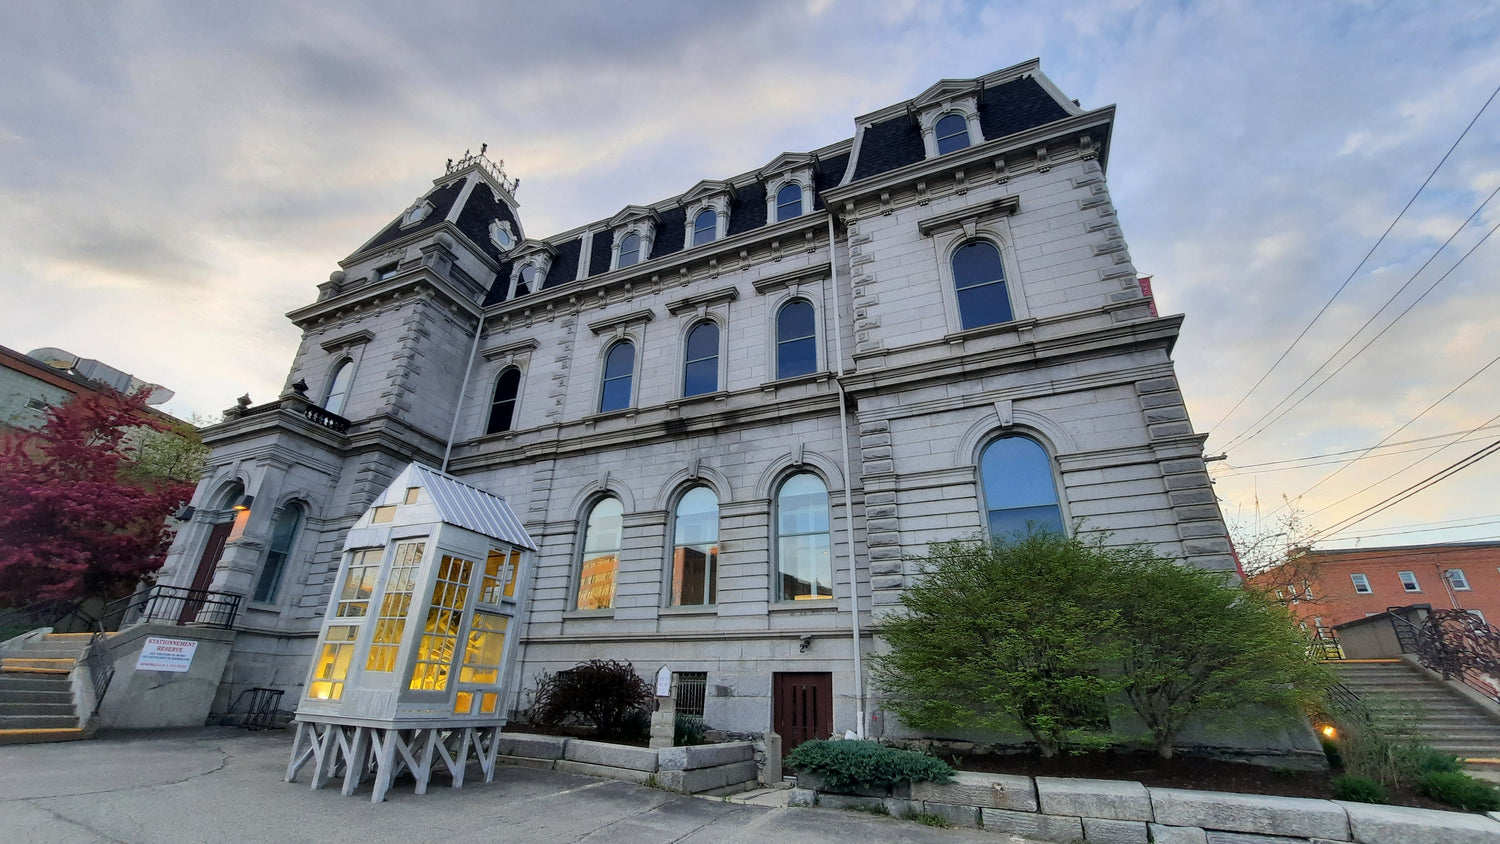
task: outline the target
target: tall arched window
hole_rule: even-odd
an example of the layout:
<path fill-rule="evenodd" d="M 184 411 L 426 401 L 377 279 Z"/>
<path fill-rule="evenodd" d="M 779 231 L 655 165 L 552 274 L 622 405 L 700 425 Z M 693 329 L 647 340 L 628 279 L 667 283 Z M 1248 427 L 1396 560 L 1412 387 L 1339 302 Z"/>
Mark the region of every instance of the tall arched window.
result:
<path fill-rule="evenodd" d="M 690 490 L 679 499 L 674 518 L 674 538 L 671 579 L 670 606 L 714 604 L 716 600 L 716 572 L 719 547 L 719 503 L 716 494 L 710 488 L 699 486 Z"/>
<path fill-rule="evenodd" d="M 599 411 L 604 412 L 623 409 L 631 406 L 634 351 L 633 344 L 626 339 L 615 344 L 606 354 Z"/>
<path fill-rule="evenodd" d="M 618 499 L 612 497 L 599 500 L 592 507 L 586 521 L 575 607 L 580 610 L 609 609 L 613 607 L 623 529 L 623 507 Z"/>
<path fill-rule="evenodd" d="M 337 367 L 331 379 L 327 394 L 322 406 L 331 413 L 341 415 L 344 409 L 348 395 L 353 372 L 353 361 L 345 358 Z"/>
<path fill-rule="evenodd" d="M 270 541 L 265 560 L 257 579 L 251 599 L 258 602 L 269 602 L 275 599 L 303 514 L 301 506 L 295 503 L 288 503 L 274 517 Z"/>
<path fill-rule="evenodd" d="M 826 487 L 818 476 L 806 472 L 793 475 L 783 482 L 776 495 L 777 527 L 777 597 L 781 602 L 832 597 L 832 571 L 829 505 Z"/>
<path fill-rule="evenodd" d="M 698 213 L 695 218 L 692 242 L 694 246 L 706 244 L 715 240 L 717 233 L 718 215 L 716 210 L 712 208 L 706 208 Z"/>
<path fill-rule="evenodd" d="M 641 238 L 639 234 L 629 233 L 620 241 L 618 267 L 623 268 L 639 263 L 641 259 Z"/>
<path fill-rule="evenodd" d="M 815 314 L 812 304 L 802 299 L 795 299 L 784 305 L 778 313 L 776 323 L 777 339 L 776 364 L 776 377 L 780 379 L 809 374 L 817 369 Z"/>
<path fill-rule="evenodd" d="M 994 538 L 1007 538 L 1037 530 L 1046 530 L 1061 533 L 1065 530 L 1050 457 L 1040 444 L 1028 437 L 1011 436 L 998 439 L 988 445 L 981 454 L 980 471 L 989 535 Z"/>
<path fill-rule="evenodd" d="M 1006 284 L 1003 263 L 999 250 L 988 241 L 976 240 L 961 246 L 953 255 L 952 268 L 962 328 L 969 329 L 1011 321 L 1013 317 Z"/>
<path fill-rule="evenodd" d="M 521 375 L 517 368 L 509 367 L 501 373 L 496 382 L 486 428 L 486 435 L 507 431 L 512 429 Z"/>
<path fill-rule="evenodd" d="M 938 154 L 943 154 L 968 147 L 970 143 L 967 118 L 963 114 L 951 113 L 939 119 L 935 125 L 935 134 Z"/>
<path fill-rule="evenodd" d="M 795 218 L 803 214 L 802 199 L 802 188 L 800 184 L 790 183 L 777 190 L 777 203 L 776 218 L 778 222 Z"/>
<path fill-rule="evenodd" d="M 683 396 L 691 396 L 714 392 L 718 389 L 719 331 L 716 323 L 705 321 L 694 327 L 688 334 L 685 349 L 684 380 Z"/>

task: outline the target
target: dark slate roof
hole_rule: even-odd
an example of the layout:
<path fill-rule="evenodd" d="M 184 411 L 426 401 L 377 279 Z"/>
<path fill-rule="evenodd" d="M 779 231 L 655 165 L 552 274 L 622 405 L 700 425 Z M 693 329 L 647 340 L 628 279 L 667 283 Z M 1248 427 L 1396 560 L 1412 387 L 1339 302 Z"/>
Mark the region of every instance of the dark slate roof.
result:
<path fill-rule="evenodd" d="M 613 242 L 611 230 L 607 229 L 596 230 L 593 237 L 588 276 L 594 276 L 609 271 Z"/>
<path fill-rule="evenodd" d="M 509 222 L 513 233 L 519 238 L 522 232 L 508 204 L 500 200 L 485 182 L 479 180 L 468 198 L 456 222 L 458 229 L 491 258 L 498 261 L 501 253 L 490 237 L 489 232 L 491 222 L 496 219 Z"/>
<path fill-rule="evenodd" d="M 656 227 L 652 249 L 649 259 L 654 259 L 682 251 L 685 244 L 686 209 L 681 207 L 659 212 L 659 221 Z"/>
<path fill-rule="evenodd" d="M 841 182 L 848 165 L 849 153 L 844 153 L 824 160 L 820 160 L 814 170 L 814 210 L 819 210 L 825 207 L 821 195 L 822 191 L 836 186 Z"/>
<path fill-rule="evenodd" d="M 984 89 L 979 100 L 980 124 L 985 138 L 993 140 L 1066 117 L 1068 113 L 1033 77 L 1026 77 Z"/>
<path fill-rule="evenodd" d="M 435 189 L 425 197 L 433 206 L 433 210 L 420 224 L 404 229 L 400 225 L 404 211 L 365 247 L 365 250 L 376 248 L 408 235 L 430 229 L 438 225 L 448 216 L 454 202 L 461 191 L 464 180 L 459 179 L 452 183 Z"/>
<path fill-rule="evenodd" d="M 581 237 L 559 244 L 554 244 L 557 253 L 542 286 L 544 289 L 554 287 L 574 280 L 577 276 L 582 241 Z"/>
<path fill-rule="evenodd" d="M 918 124 L 912 116 L 903 115 L 893 119 L 874 124 L 865 129 L 859 152 L 859 158 L 853 178 L 856 181 L 921 161 L 926 155 Z"/>
<path fill-rule="evenodd" d="M 500 265 L 495 278 L 486 296 L 483 304 L 486 306 L 499 303 L 505 300 L 509 292 L 509 280 L 515 261 L 504 261 Z"/>
<path fill-rule="evenodd" d="M 766 198 L 765 186 L 759 183 L 754 183 L 737 189 L 730 205 L 728 226 L 726 236 L 733 236 L 767 225 Z"/>

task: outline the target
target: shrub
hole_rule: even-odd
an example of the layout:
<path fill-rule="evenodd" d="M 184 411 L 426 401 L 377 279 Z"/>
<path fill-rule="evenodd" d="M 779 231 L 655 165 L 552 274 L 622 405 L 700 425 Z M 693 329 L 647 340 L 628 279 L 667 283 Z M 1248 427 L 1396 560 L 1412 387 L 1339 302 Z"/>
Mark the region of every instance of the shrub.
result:
<path fill-rule="evenodd" d="M 829 788 L 836 790 L 852 788 L 889 788 L 914 782 L 949 782 L 953 777 L 953 769 L 940 759 L 919 752 L 895 749 L 870 741 L 840 740 L 815 740 L 802 743 L 786 757 L 785 763 L 799 771 L 820 775 Z"/>
<path fill-rule="evenodd" d="M 1429 771 L 1421 776 L 1418 782 L 1418 791 L 1443 803 L 1469 811 L 1486 812 L 1500 809 L 1500 794 L 1492 785 L 1478 780 L 1464 773 L 1455 771 Z"/>
<path fill-rule="evenodd" d="M 1347 773 L 1377 781 L 1389 787 L 1398 788 L 1414 783 L 1422 773 L 1424 764 L 1443 764 L 1430 759 L 1443 757 L 1430 748 L 1416 726 L 1420 714 L 1386 696 L 1371 695 L 1351 706 L 1333 706 L 1331 714 L 1340 729 L 1338 752 Z"/>
<path fill-rule="evenodd" d="M 1354 802 L 1381 804 L 1388 802 L 1387 789 L 1380 782 L 1364 777 L 1346 774 L 1332 778 L 1330 784 L 1334 798 Z"/>
<path fill-rule="evenodd" d="M 945 828 L 949 828 L 954 825 L 942 816 L 934 813 L 913 811 L 909 810 L 901 815 L 901 819 L 916 822 L 920 824 L 932 827 Z"/>
<path fill-rule="evenodd" d="M 642 708 L 627 713 L 622 720 L 616 737 L 625 741 L 643 741 L 649 739 L 651 727 L 652 710 L 648 708 Z"/>
<path fill-rule="evenodd" d="M 539 675 L 532 710 L 533 720 L 545 726 L 554 726 L 574 720 L 596 727 L 601 737 L 615 738 L 622 736 L 628 726 L 638 729 L 640 711 L 649 706 L 654 699 L 650 686 L 637 674 L 629 662 L 592 660 L 552 675 Z M 645 732 L 649 733 L 649 710 L 647 710 Z"/>
<path fill-rule="evenodd" d="M 1462 762 L 1457 756 L 1430 749 L 1424 749 L 1418 756 L 1418 768 L 1422 773 L 1437 772 L 1460 772 L 1462 768 Z"/>
<path fill-rule="evenodd" d="M 703 744 L 706 740 L 706 727 L 704 722 L 699 716 L 678 713 L 675 717 L 674 730 L 674 746 L 686 746 Z"/>

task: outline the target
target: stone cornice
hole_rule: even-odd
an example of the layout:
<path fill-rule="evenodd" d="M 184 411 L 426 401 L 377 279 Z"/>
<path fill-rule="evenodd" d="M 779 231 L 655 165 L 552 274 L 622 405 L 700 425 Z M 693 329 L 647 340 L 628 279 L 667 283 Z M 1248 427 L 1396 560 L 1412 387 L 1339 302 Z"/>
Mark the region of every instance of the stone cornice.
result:
<path fill-rule="evenodd" d="M 480 355 L 487 361 L 493 361 L 502 357 L 532 352 L 539 346 L 535 339 L 527 339 L 520 341 L 489 347 L 481 350 Z"/>
<path fill-rule="evenodd" d="M 430 290 L 469 316 L 477 319 L 481 313 L 479 305 L 450 282 L 437 276 L 430 268 L 420 267 L 413 271 L 403 271 L 390 279 L 365 285 L 323 301 L 317 302 L 288 312 L 284 315 L 296 325 L 304 330 L 317 320 L 333 318 L 371 302 L 404 298 L 414 291 Z"/>
<path fill-rule="evenodd" d="M 696 310 L 701 307 L 710 307 L 736 300 L 740 294 L 735 286 L 729 286 L 670 301 L 666 305 L 668 313 L 675 316 L 684 312 Z"/>
<path fill-rule="evenodd" d="M 360 330 L 345 334 L 320 342 L 320 348 L 330 353 L 340 349 L 367 343 L 374 339 L 374 334 L 368 330 Z"/>
<path fill-rule="evenodd" d="M 752 283 L 754 290 L 759 294 L 764 294 L 816 279 L 820 280 L 831 277 L 831 262 L 823 262 L 812 266 L 757 280 Z"/>
<path fill-rule="evenodd" d="M 933 232 L 952 227 L 958 227 L 969 221 L 995 216 L 1015 214 L 1019 208 L 1019 196 L 1010 195 L 983 203 L 966 207 L 920 220 L 917 225 L 919 233 L 929 237 Z"/>
<path fill-rule="evenodd" d="M 598 335 L 620 328 L 652 321 L 655 317 L 652 309 L 646 308 L 589 323 L 588 327 L 593 334 Z"/>

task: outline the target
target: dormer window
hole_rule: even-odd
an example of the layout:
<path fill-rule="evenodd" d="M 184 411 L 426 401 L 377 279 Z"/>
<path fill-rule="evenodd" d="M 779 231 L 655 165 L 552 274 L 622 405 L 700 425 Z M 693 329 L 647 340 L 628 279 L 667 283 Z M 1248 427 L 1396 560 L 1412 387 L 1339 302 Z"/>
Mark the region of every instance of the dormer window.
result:
<path fill-rule="evenodd" d="M 501 251 L 507 251 L 515 245 L 516 241 L 515 235 L 508 221 L 493 220 L 490 227 L 490 238 L 493 244 Z"/>
<path fill-rule="evenodd" d="M 418 224 L 427 218 L 433 210 L 431 203 L 425 200 L 420 200 L 407 209 L 402 218 L 401 227 L 403 228 Z"/>
<path fill-rule="evenodd" d="M 520 270 L 518 281 L 516 295 L 525 295 L 534 291 L 538 275 L 537 268 L 533 265 L 527 265 Z"/>
<path fill-rule="evenodd" d="M 696 246 L 710 243 L 716 239 L 718 226 L 718 212 L 712 208 L 704 208 L 694 219 L 692 239 L 692 245 Z"/>
<path fill-rule="evenodd" d="M 938 155 L 941 155 L 971 146 L 968 130 L 968 120 L 964 115 L 956 113 L 950 113 L 945 115 L 936 122 L 935 129 L 935 137 Z"/>
<path fill-rule="evenodd" d="M 776 194 L 776 221 L 780 222 L 798 217 L 804 213 L 803 202 L 803 187 L 799 184 L 794 182 L 787 184 L 779 189 Z"/>
<path fill-rule="evenodd" d="M 621 239 L 619 249 L 619 255 L 616 268 L 622 268 L 634 265 L 641 261 L 641 237 L 635 233 L 630 233 Z"/>
<path fill-rule="evenodd" d="M 374 269 L 371 274 L 371 278 L 372 282 L 377 282 L 385 280 L 395 275 L 397 270 L 398 264 L 393 262 Z"/>

